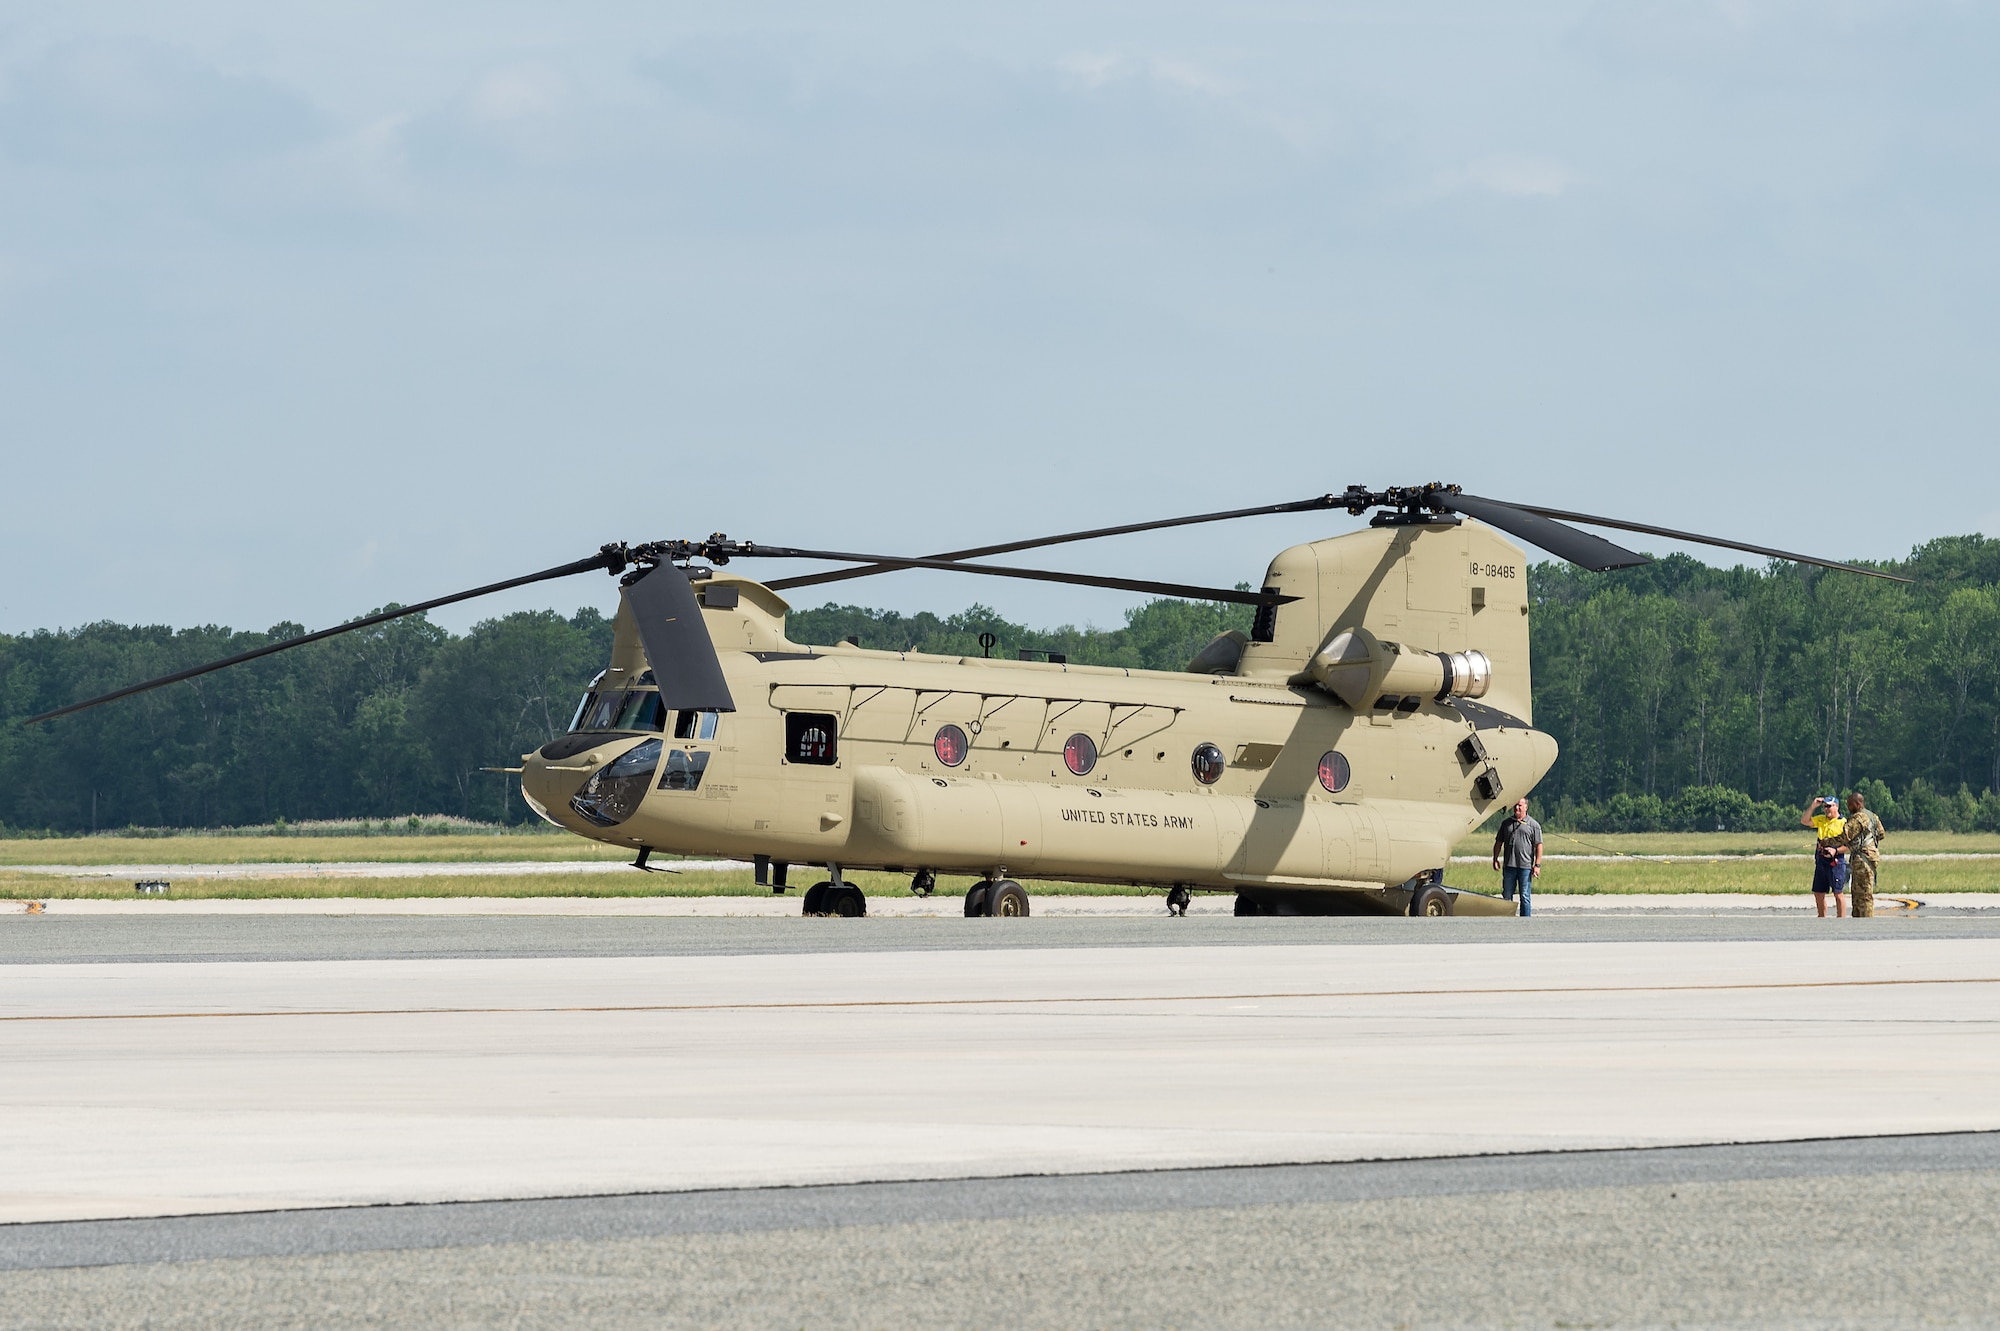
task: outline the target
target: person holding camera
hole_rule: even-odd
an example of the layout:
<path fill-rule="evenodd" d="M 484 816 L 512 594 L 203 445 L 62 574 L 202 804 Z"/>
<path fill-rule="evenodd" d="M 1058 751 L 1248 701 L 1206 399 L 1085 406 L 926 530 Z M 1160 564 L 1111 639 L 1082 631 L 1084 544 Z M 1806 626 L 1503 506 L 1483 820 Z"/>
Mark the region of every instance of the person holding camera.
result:
<path fill-rule="evenodd" d="M 1821 796 L 1811 801 L 1801 816 L 1801 825 L 1813 828 L 1816 835 L 1812 889 L 1818 916 L 1826 917 L 1827 897 L 1832 896 L 1836 918 L 1844 918 L 1846 913 L 1845 899 L 1842 895 L 1846 888 L 1848 867 L 1846 847 L 1843 840 L 1846 825 L 1834 796 Z"/>

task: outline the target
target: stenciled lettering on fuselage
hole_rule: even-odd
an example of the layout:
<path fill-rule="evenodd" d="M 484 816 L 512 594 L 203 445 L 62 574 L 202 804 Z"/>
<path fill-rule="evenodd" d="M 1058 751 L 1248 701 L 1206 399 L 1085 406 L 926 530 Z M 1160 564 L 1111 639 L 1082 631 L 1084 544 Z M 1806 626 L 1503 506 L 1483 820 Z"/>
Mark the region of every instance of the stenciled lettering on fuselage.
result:
<path fill-rule="evenodd" d="M 1195 820 L 1191 815 L 1157 814 L 1083 808 L 1065 808 L 1061 811 L 1063 821 L 1135 828 L 1156 828 L 1168 830 L 1191 830 L 1195 825 Z"/>

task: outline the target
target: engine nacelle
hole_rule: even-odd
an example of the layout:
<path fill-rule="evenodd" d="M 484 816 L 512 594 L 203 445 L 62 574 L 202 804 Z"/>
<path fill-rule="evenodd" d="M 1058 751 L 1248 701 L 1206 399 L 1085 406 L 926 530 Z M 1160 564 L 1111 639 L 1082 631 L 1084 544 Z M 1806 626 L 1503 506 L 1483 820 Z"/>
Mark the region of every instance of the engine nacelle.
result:
<path fill-rule="evenodd" d="M 1449 653 L 1423 651 L 1379 639 L 1363 627 L 1338 633 L 1309 663 L 1308 671 L 1317 684 L 1356 710 L 1366 710 L 1412 697 L 1442 701 L 1450 697 L 1479 698 L 1487 692 L 1493 674 L 1488 656 L 1475 649 Z"/>

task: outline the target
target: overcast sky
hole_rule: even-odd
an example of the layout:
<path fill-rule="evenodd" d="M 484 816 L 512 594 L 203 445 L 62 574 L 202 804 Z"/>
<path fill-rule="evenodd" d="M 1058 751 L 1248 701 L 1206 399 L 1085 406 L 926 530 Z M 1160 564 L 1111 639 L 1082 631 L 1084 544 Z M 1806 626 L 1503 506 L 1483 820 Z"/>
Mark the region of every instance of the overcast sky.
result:
<path fill-rule="evenodd" d="M 907 554 L 1141 518 L 1423 480 L 1841 556 L 1892 557 L 1933 536 L 2000 528 L 1992 443 L 1999 415 L 2000 7 L 1840 0 L 1313 4 L 714 4 L 24 3 L 0 2 L 0 631 L 113 621 L 316 625 L 578 558 L 606 540 L 709 534 Z M 1033 557 L 1200 584 L 1255 580 L 1276 548 L 1357 525 L 1345 517 L 1252 522 Z M 831 590 L 866 604 L 951 611 L 977 598 L 1029 623 L 1117 622 L 1132 596 L 906 573 Z M 612 582 L 596 575 L 440 617 L 455 628 L 507 608 L 614 603 Z"/>

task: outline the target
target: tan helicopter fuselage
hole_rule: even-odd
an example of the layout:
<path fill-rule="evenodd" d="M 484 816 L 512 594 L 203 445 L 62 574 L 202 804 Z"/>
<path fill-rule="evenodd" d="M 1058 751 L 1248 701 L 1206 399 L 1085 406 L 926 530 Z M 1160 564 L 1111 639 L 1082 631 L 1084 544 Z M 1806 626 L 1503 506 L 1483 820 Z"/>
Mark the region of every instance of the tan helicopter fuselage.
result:
<path fill-rule="evenodd" d="M 786 603 L 762 584 L 720 572 L 695 582 L 737 711 L 681 717 L 638 708 L 641 729 L 581 730 L 524 757 L 523 790 L 544 817 L 589 838 L 658 852 L 986 877 L 1175 885 L 1211 890 L 1315 890 L 1378 895 L 1447 864 L 1452 843 L 1539 780 L 1556 758 L 1555 741 L 1531 727 L 1525 556 L 1490 528 L 1469 522 L 1377 527 L 1283 551 L 1264 584 L 1296 599 L 1268 613 L 1227 673 L 1176 672 L 801 645 L 785 637 Z M 1312 672 L 1331 644 L 1366 639 L 1384 661 L 1372 678 L 1395 684 L 1404 668 L 1439 670 L 1434 653 L 1484 652 L 1492 681 L 1479 701 L 1418 693 L 1341 697 Z M 592 696 L 643 700 L 647 665 L 629 609 L 620 613 L 612 660 Z M 614 799 L 616 760 L 656 740 L 660 758 Z"/>

